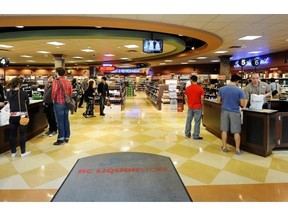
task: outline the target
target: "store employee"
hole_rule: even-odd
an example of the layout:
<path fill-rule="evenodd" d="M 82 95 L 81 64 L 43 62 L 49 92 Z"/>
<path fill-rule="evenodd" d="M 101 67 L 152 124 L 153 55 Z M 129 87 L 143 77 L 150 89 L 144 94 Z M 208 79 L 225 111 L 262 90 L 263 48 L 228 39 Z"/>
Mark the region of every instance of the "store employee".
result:
<path fill-rule="evenodd" d="M 245 87 L 244 92 L 245 92 L 248 103 L 247 107 L 248 106 L 249 108 L 250 104 L 251 94 L 264 95 L 267 97 L 272 95 L 271 90 L 268 84 L 264 82 L 262 82 L 259 78 L 259 74 L 257 73 L 253 73 L 251 77 L 251 82 Z"/>

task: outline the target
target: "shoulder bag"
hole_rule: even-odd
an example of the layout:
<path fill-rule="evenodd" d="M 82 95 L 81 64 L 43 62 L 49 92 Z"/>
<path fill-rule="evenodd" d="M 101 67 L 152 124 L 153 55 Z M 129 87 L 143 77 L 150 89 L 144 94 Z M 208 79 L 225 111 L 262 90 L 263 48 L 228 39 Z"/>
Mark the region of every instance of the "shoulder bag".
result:
<path fill-rule="evenodd" d="M 30 120 L 28 115 L 24 116 L 21 115 L 20 118 L 20 122 L 19 120 L 20 125 L 25 126 L 29 123 L 29 119 Z M 20 92 L 20 88 L 18 92 L 18 97 L 19 111 L 22 112 L 21 109 L 21 101 Z M 27 106 L 25 101 L 26 112 L 28 113 L 28 111 Z"/>
<path fill-rule="evenodd" d="M 74 99 L 68 95 L 66 93 L 61 81 L 59 79 L 58 81 L 64 93 L 65 104 L 68 109 L 69 110 L 73 112 L 74 111 L 76 106 L 75 103 Z"/>

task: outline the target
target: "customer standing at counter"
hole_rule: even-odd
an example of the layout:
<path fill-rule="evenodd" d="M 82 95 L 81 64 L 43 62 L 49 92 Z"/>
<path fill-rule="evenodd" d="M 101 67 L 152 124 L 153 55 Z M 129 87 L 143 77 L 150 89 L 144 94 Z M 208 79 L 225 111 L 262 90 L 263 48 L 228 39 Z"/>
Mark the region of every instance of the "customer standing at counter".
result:
<path fill-rule="evenodd" d="M 10 117 L 9 121 L 10 131 L 10 144 L 11 148 L 12 156 L 14 159 L 17 155 L 16 144 L 18 129 L 19 127 L 20 141 L 21 157 L 23 157 L 27 156 L 31 153 L 30 151 L 26 151 L 26 130 L 27 126 L 20 125 L 20 117 L 24 115 L 24 116 L 28 116 L 28 112 L 27 107 L 29 104 L 29 98 L 27 92 L 21 90 L 22 79 L 18 77 L 12 79 L 8 85 L 10 89 L 6 94 L 8 102 L 9 102 L 10 106 Z"/>
<path fill-rule="evenodd" d="M 52 86 L 52 100 L 54 104 L 54 111 L 56 115 L 56 119 L 58 127 L 58 134 L 57 141 L 52 144 L 55 145 L 59 145 L 65 142 L 69 142 L 70 134 L 69 112 L 69 111 L 65 104 L 64 93 L 65 90 L 66 95 L 72 96 L 72 85 L 70 81 L 65 78 L 65 72 L 64 68 L 60 67 L 56 68 L 57 79 L 53 81 Z"/>
<path fill-rule="evenodd" d="M 197 76 L 193 75 L 191 76 L 190 77 L 191 85 L 190 85 L 186 88 L 185 93 L 187 96 L 188 104 L 188 108 L 186 121 L 185 132 L 185 138 L 191 138 L 191 123 L 194 116 L 194 123 L 195 121 L 194 128 L 193 139 L 196 140 L 200 140 L 204 138 L 199 136 L 200 130 L 200 126 L 202 115 L 202 106 L 204 98 L 204 91 L 203 87 L 197 84 Z"/>
<path fill-rule="evenodd" d="M 229 130 L 234 136 L 235 143 L 236 147 L 236 154 L 240 154 L 240 145 L 241 137 L 240 139 L 241 127 L 241 117 L 240 110 L 239 106 L 244 107 L 246 104 L 246 97 L 244 91 L 238 87 L 238 84 L 241 79 L 241 77 L 237 75 L 232 75 L 231 78 L 230 83 L 226 86 L 220 88 L 217 98 L 217 103 L 221 103 L 221 114 L 220 125 L 222 144 L 221 148 L 223 152 L 228 152 L 227 147 L 227 134 Z"/>
<path fill-rule="evenodd" d="M 251 76 L 251 82 L 245 87 L 244 91 L 246 95 L 247 103 L 248 101 L 247 107 L 251 106 L 250 105 L 251 97 L 252 94 L 260 95 L 264 95 L 266 97 L 271 96 L 271 90 L 268 84 L 264 82 L 262 82 L 259 78 L 259 74 L 257 73 L 253 73 Z"/>
<path fill-rule="evenodd" d="M 43 99 L 44 111 L 46 115 L 47 120 L 49 125 L 49 130 L 43 134 L 48 136 L 51 137 L 57 134 L 57 124 L 55 116 L 53 103 L 52 98 L 52 87 L 53 79 L 54 81 L 53 75 L 49 75 L 47 81 L 47 82 L 44 88 L 44 94 Z"/>

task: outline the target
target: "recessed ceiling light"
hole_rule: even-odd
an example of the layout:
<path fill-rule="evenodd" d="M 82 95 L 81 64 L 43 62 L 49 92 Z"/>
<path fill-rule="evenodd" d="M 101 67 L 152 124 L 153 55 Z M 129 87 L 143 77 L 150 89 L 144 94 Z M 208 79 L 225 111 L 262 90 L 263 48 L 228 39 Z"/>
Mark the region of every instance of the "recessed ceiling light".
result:
<path fill-rule="evenodd" d="M 94 62 L 94 60 L 84 60 L 87 62 Z"/>
<path fill-rule="evenodd" d="M 215 51 L 217 52 L 213 52 L 216 53 L 220 54 L 223 53 L 227 53 L 229 51 Z"/>
<path fill-rule="evenodd" d="M 181 62 L 181 64 L 188 64 L 188 62 Z"/>
<path fill-rule="evenodd" d="M 211 62 L 220 62 L 220 60 L 211 60 Z"/>
<path fill-rule="evenodd" d="M 7 48 L 12 48 L 13 46 L 2 44 L 0 44 L 0 47 Z"/>
<path fill-rule="evenodd" d="M 102 26 L 95 26 L 95 28 L 102 28 Z"/>
<path fill-rule="evenodd" d="M 166 63 L 165 62 L 161 62 L 161 63 L 158 64 L 160 65 L 166 65 Z"/>
<path fill-rule="evenodd" d="M 95 52 L 95 50 L 89 49 L 83 49 L 80 51 L 87 52 Z"/>
<path fill-rule="evenodd" d="M 129 44 L 131 45 L 124 45 L 124 47 L 129 48 L 138 48 L 140 46 L 133 44 Z"/>
<path fill-rule="evenodd" d="M 196 62 L 196 60 L 192 59 L 193 60 L 188 60 L 188 62 Z"/>
<path fill-rule="evenodd" d="M 113 54 L 104 54 L 104 56 L 109 57 L 116 56 Z"/>
<path fill-rule="evenodd" d="M 132 60 L 130 58 L 124 57 L 119 59 L 123 60 Z"/>
<path fill-rule="evenodd" d="M 14 26 L 17 28 L 24 28 L 24 26 Z"/>
<path fill-rule="evenodd" d="M 82 59 L 84 57 L 79 56 L 75 56 L 72 58 L 77 59 Z"/>
<path fill-rule="evenodd" d="M 20 55 L 20 57 L 27 58 L 31 58 L 33 56 L 27 55 Z"/>
<path fill-rule="evenodd" d="M 253 40 L 263 37 L 261 36 L 247 36 L 243 37 L 238 39 L 239 40 Z"/>
<path fill-rule="evenodd" d="M 65 43 L 54 41 L 50 42 L 47 42 L 47 44 L 57 46 L 65 45 Z"/>
<path fill-rule="evenodd" d="M 37 61 L 31 60 L 26 60 L 26 62 L 35 62 Z"/>
<path fill-rule="evenodd" d="M 163 60 L 166 62 L 173 62 L 173 60 Z"/>
<path fill-rule="evenodd" d="M 37 53 L 47 54 L 51 52 L 45 51 L 37 51 Z"/>
<path fill-rule="evenodd" d="M 208 57 L 197 57 L 197 59 L 206 59 Z"/>
<path fill-rule="evenodd" d="M 258 54 L 262 52 L 263 51 L 252 51 L 247 53 L 254 54 Z"/>

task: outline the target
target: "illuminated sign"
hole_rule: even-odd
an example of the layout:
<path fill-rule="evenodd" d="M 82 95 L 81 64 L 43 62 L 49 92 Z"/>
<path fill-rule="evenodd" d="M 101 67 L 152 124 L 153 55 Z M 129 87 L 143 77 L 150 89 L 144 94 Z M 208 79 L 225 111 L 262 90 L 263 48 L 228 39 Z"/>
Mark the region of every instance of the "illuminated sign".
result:
<path fill-rule="evenodd" d="M 246 64 L 245 66 L 249 66 L 253 67 L 258 66 L 261 64 L 261 65 L 265 65 L 269 64 L 269 62 L 270 58 L 268 57 L 264 58 L 258 58 L 250 59 L 246 60 Z M 241 64 L 241 63 L 243 64 L 243 62 L 240 62 L 240 61 L 244 59 L 241 59 L 238 61 L 235 61 L 234 66 L 234 68 L 241 67 Z M 242 65 L 243 66 L 245 65 Z"/>
<path fill-rule="evenodd" d="M 111 72 L 117 69 L 116 68 L 115 66 L 100 66 L 99 69 L 100 71 L 105 72 Z"/>
<path fill-rule="evenodd" d="M 142 73 L 144 72 L 143 68 L 118 68 L 115 70 L 111 72 L 113 73 Z"/>

